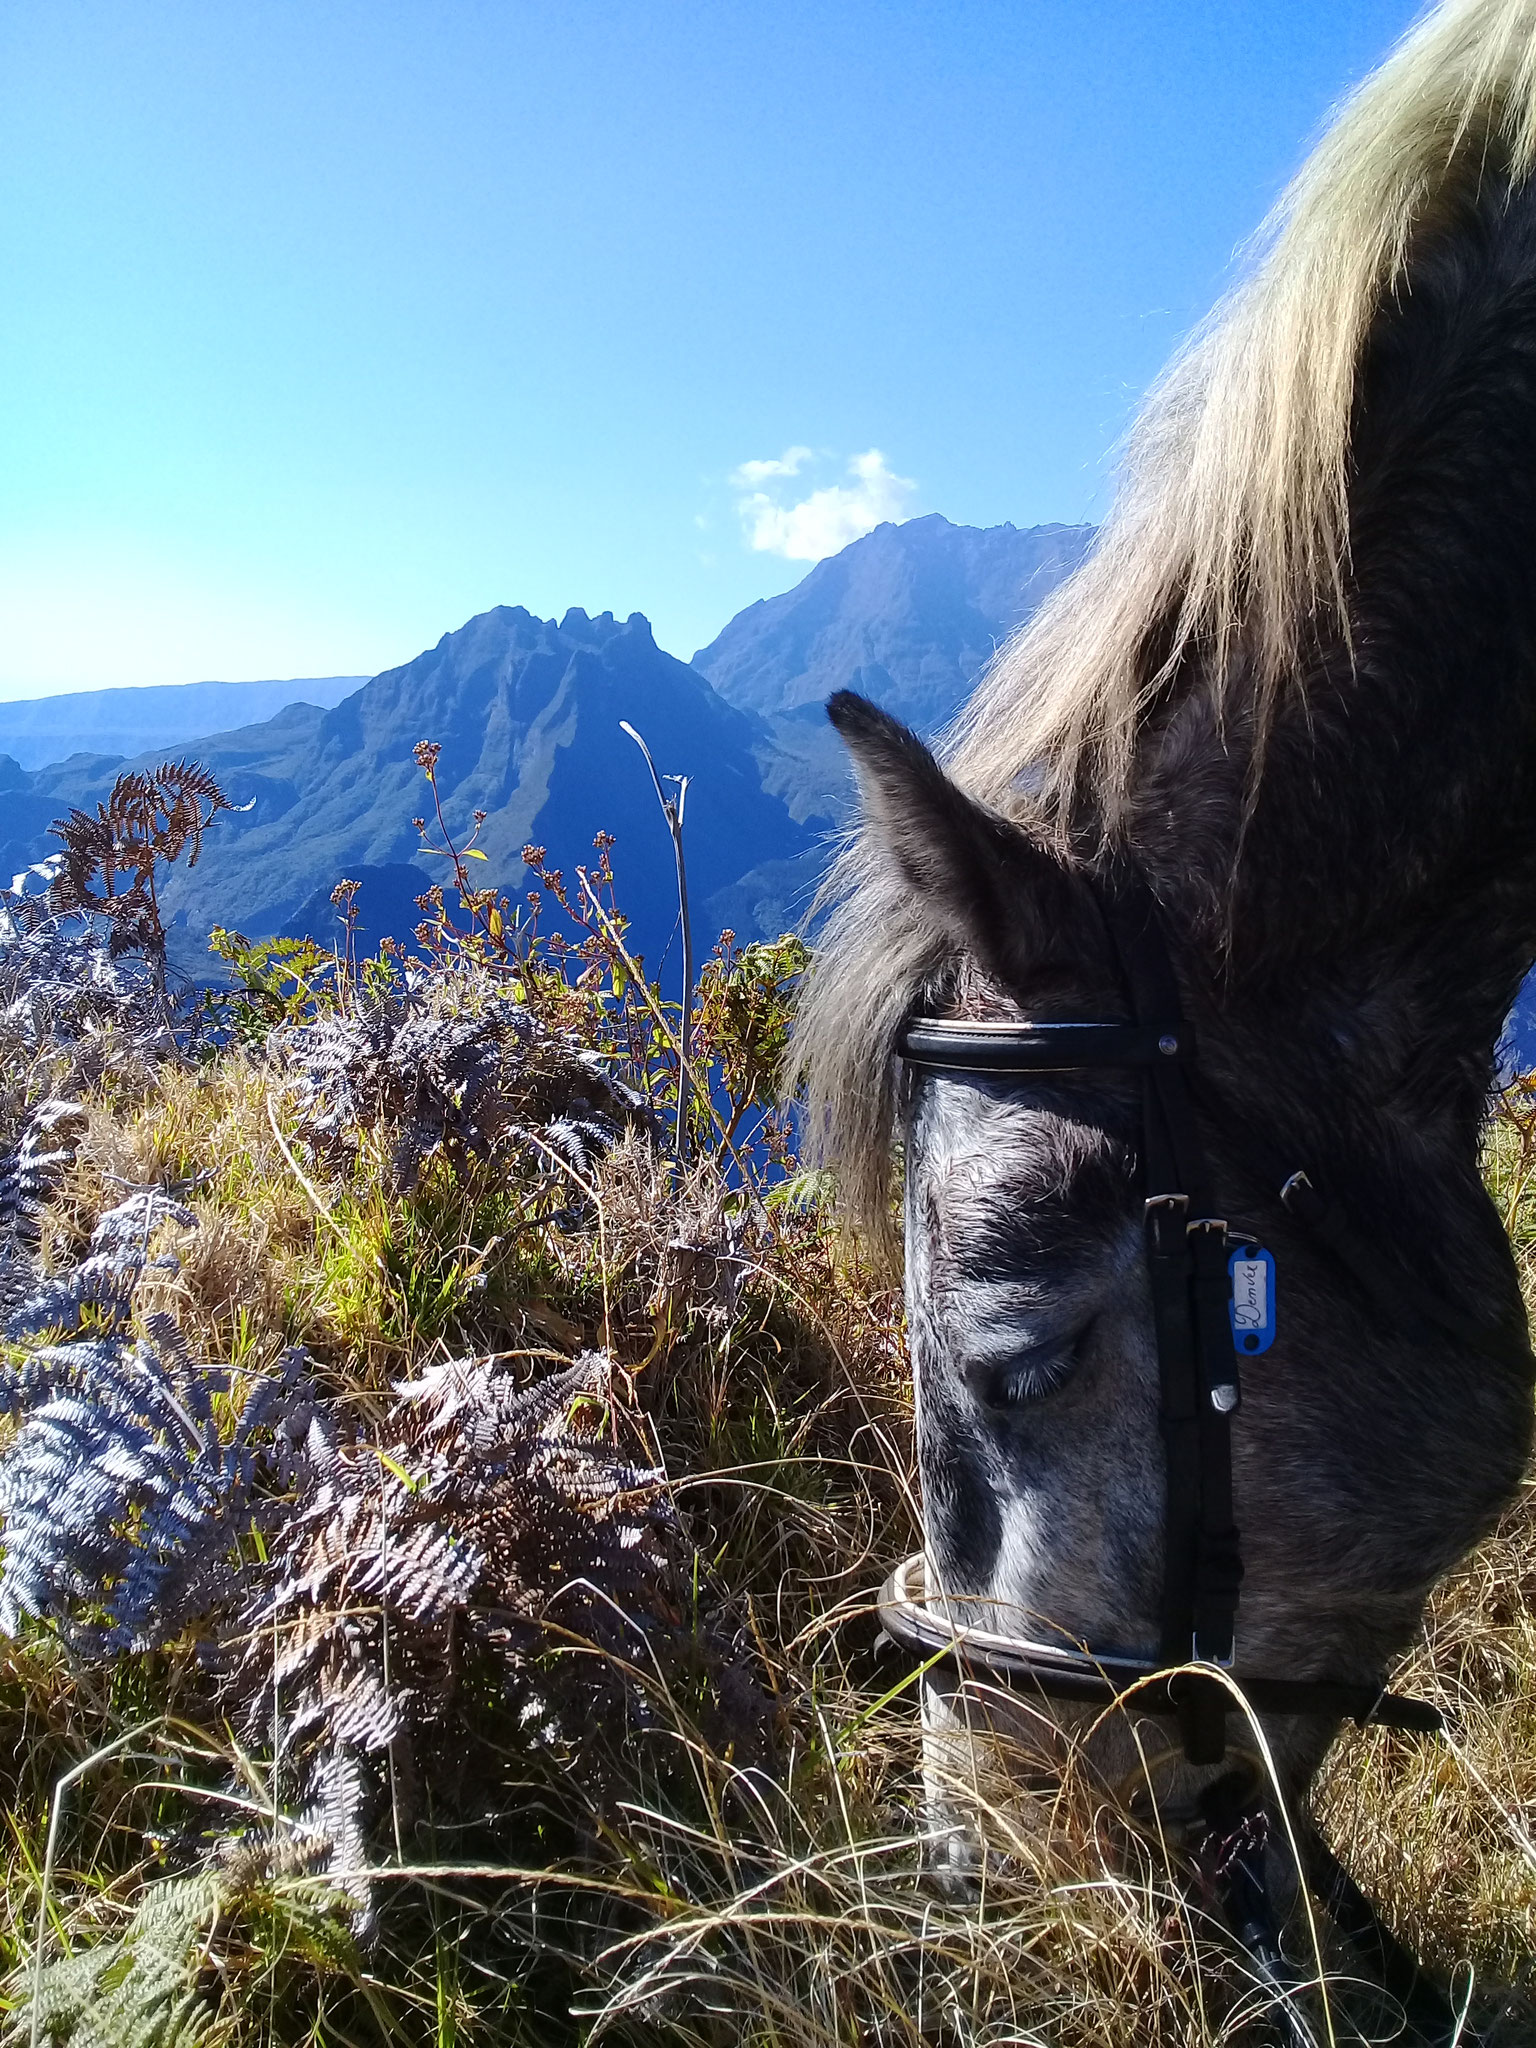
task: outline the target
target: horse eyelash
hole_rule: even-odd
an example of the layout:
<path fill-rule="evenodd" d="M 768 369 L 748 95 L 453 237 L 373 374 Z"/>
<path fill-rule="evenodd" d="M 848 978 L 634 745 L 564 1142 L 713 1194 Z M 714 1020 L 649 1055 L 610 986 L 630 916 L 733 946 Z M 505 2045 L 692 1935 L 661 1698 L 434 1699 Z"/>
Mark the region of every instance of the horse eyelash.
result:
<path fill-rule="evenodd" d="M 1057 1355 L 1046 1361 L 1025 1360 L 999 1370 L 994 1374 L 991 1405 L 1011 1408 L 1023 1406 L 1057 1391 L 1070 1375 L 1077 1363 L 1075 1349 L 1064 1355 Z"/>

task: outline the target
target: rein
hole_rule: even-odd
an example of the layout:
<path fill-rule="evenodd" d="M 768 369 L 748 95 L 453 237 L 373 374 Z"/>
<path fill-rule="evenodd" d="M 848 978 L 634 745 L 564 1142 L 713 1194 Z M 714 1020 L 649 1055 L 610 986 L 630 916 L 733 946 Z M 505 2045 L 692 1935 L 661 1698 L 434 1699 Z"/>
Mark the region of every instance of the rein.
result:
<path fill-rule="evenodd" d="M 920 1655 L 1028 1683 L 1053 1697 L 1108 1705 L 1133 1692 L 1138 1710 L 1175 1716 L 1190 1763 L 1218 1764 L 1225 1756 L 1225 1716 L 1235 1703 L 1225 1684 L 1188 1667 L 1232 1668 L 1242 1557 L 1232 1498 L 1231 1426 L 1242 1400 L 1228 1258 L 1252 1239 L 1233 1235 L 1218 1211 L 1195 1106 L 1220 1113 L 1198 1075 L 1194 1032 L 1182 1015 L 1177 981 L 1152 894 L 1140 872 L 1120 862 L 1096 891 L 1134 1022 L 988 1023 L 915 1017 L 902 1029 L 896 1049 L 911 1068 L 999 1077 L 1099 1069 L 1139 1070 L 1143 1078 L 1144 1223 L 1160 1380 L 1160 1423 L 1166 1458 L 1165 1554 L 1160 1651 L 1156 1660 L 1100 1655 L 954 1625 L 927 1607 L 921 1556 L 900 1565 L 880 1594 L 880 1616 L 887 1635 Z M 1529 1356 L 1528 1335 L 1475 1323 L 1397 1267 L 1383 1274 L 1379 1257 L 1301 1170 L 1255 1139 L 1249 1153 L 1283 1205 L 1395 1320 L 1415 1319 L 1495 1357 Z M 1445 1726 L 1437 1708 L 1368 1683 L 1253 1676 L 1241 1688 L 1256 1709 L 1278 1715 L 1319 1714 L 1426 1732 Z"/>

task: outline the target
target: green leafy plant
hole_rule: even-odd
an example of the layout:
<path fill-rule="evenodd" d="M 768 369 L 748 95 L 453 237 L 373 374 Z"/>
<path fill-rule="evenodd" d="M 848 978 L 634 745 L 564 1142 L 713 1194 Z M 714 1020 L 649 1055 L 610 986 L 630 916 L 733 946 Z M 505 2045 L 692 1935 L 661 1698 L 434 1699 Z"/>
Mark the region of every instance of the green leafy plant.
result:
<path fill-rule="evenodd" d="M 279 937 L 251 942 L 242 933 L 215 926 L 209 936 L 209 949 L 230 966 L 235 982 L 229 990 L 211 991 L 211 1000 L 242 1043 L 260 1043 L 274 1027 L 302 1022 L 335 1003 L 345 969 L 335 953 L 306 938 Z"/>
<path fill-rule="evenodd" d="M 785 1165 L 792 1137 L 784 1115 L 782 1076 L 798 985 L 809 964 L 809 949 L 795 934 L 737 948 L 734 932 L 726 930 L 700 973 L 694 1038 L 701 1057 L 711 1065 L 728 1108 L 723 1141 L 735 1140 L 754 1113 L 771 1162 Z"/>
<path fill-rule="evenodd" d="M 450 861 L 465 925 L 459 925 L 448 910 L 442 885 L 433 885 L 417 900 L 425 915 L 415 935 L 433 958 L 456 957 L 490 969 L 506 969 L 518 959 L 519 920 L 508 900 L 493 887 L 477 886 L 468 862 L 487 862 L 488 856 L 475 843 L 488 815 L 483 809 L 474 811 L 470 837 L 461 844 L 455 840 L 444 817 L 436 771 L 442 750 L 439 743 L 423 739 L 412 750 L 429 786 L 441 843 L 431 840 L 424 816 L 411 820 L 425 854 Z"/>

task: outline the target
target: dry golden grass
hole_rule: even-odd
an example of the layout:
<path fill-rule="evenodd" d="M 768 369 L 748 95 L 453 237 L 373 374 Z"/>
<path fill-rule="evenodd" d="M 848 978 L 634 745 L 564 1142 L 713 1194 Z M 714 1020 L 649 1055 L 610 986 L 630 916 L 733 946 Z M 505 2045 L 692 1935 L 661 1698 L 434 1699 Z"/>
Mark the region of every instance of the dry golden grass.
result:
<path fill-rule="evenodd" d="M 1522 1979 L 1536 1954 L 1536 1708 L 1536 1517 L 1530 1490 L 1474 1558 L 1439 1589 L 1427 1614 L 1422 1642 L 1397 1676 L 1396 1685 L 1432 1700 L 1452 1718 L 1454 1732 L 1446 1741 L 1426 1743 L 1381 1730 L 1345 1729 L 1328 1762 L 1314 1803 L 1341 1859 L 1420 1954 L 1446 1973 L 1469 1963 L 1496 1984 Z"/>
<path fill-rule="evenodd" d="M 428 1797 L 398 1837 L 386 1813 L 375 1843 L 383 1904 L 377 1945 L 359 1955 L 317 1881 L 257 1859 L 220 1893 L 193 1949 L 202 2038 L 230 2043 L 595 2041 L 774 2048 L 1042 2042 L 1060 2048 L 1262 2042 L 1262 1999 L 1227 1944 L 1190 1909 L 1179 1869 L 1077 1765 L 1046 1786 L 1043 1756 L 1018 1759 L 1039 1796 L 993 1815 L 999 1854 L 978 1898 L 951 1899 L 924 1876 L 915 1681 L 903 1657 L 877 1650 L 870 1595 L 891 1563 L 919 1540 L 899 1302 L 863 1268 L 815 1201 L 765 1208 L 731 1187 L 708 1155 L 680 1169 L 631 1144 L 592 1172 L 592 1205 L 579 1230 L 558 1226 L 548 1186 L 504 1186 L 493 1170 L 429 1171 L 409 1198 L 390 1193 L 381 1142 L 331 1180 L 302 1157 L 261 1066 L 236 1052 L 201 1070 L 167 1071 L 153 1091 L 104 1094 L 50 1215 L 50 1256 L 63 1261 L 128 1181 L 183 1187 L 202 1227 L 179 1241 L 181 1271 L 147 1279 L 140 1309 L 170 1305 L 208 1357 L 246 1365 L 302 1341 L 338 1391 L 366 1407 L 435 1356 L 496 1352 L 530 1375 L 584 1345 L 609 1344 L 623 1372 L 614 1429 L 665 1467 L 699 1558 L 681 1604 L 732 1650 L 724 1693 L 706 1664 L 662 1656 L 633 1676 L 650 1710 L 622 1736 L 595 1726 L 542 1749 L 485 1714 L 472 1727 L 475 1809 Z M 1536 2041 L 1536 2009 L 1519 2002 L 1536 1938 L 1536 1505 L 1530 1497 L 1436 1600 L 1403 1683 L 1447 1702 L 1461 1719 L 1454 1744 L 1349 1733 L 1330 1758 L 1316 1804 L 1327 1834 L 1405 1941 L 1444 1973 L 1475 1969 L 1481 2010 L 1507 2012 L 1491 2040 Z M 263 1769 L 206 1710 L 191 1646 L 82 1672 L 40 1633 L 0 1655 L 0 1757 L 9 1844 L 1 1951 L 23 2009 L 54 1787 L 76 1767 L 48 1904 L 50 1953 L 120 1938 L 153 1880 L 207 1823 L 243 1820 L 217 1803 L 232 1783 L 260 1805 Z M 1533 1239 L 1513 1125 L 1497 1137 L 1491 1171 L 1516 1204 L 1516 1237 Z M 452 1758 L 419 1760 L 429 1794 Z"/>

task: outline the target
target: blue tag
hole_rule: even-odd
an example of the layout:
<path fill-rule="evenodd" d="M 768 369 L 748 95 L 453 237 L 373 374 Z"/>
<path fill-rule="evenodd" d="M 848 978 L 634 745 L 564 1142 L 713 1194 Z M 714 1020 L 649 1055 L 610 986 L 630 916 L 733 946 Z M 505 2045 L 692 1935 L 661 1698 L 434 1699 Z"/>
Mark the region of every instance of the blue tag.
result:
<path fill-rule="evenodd" d="M 1274 1342 L 1276 1330 L 1275 1262 L 1271 1252 L 1255 1245 L 1242 1244 L 1233 1252 L 1228 1264 L 1231 1292 L 1229 1311 L 1235 1348 L 1240 1355 L 1255 1355 L 1267 1351 Z"/>

